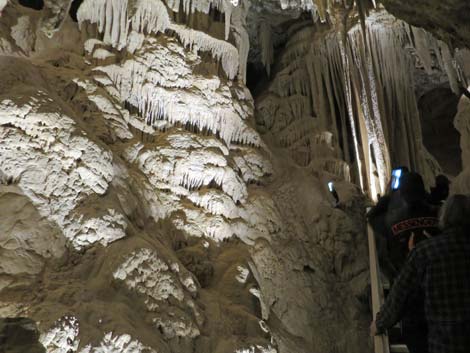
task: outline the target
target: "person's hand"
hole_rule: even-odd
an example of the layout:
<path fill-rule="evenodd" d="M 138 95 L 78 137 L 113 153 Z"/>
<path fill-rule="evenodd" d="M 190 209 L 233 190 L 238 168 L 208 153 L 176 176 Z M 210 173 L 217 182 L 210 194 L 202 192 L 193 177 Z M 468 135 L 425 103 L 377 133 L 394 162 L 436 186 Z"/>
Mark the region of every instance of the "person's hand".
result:
<path fill-rule="evenodd" d="M 410 252 L 413 250 L 416 244 L 415 243 L 415 234 L 413 231 L 409 239 L 408 244 L 408 248 Z"/>
<path fill-rule="evenodd" d="M 378 331 L 377 328 L 375 320 L 371 323 L 370 328 L 370 335 L 372 338 L 376 336 Z"/>

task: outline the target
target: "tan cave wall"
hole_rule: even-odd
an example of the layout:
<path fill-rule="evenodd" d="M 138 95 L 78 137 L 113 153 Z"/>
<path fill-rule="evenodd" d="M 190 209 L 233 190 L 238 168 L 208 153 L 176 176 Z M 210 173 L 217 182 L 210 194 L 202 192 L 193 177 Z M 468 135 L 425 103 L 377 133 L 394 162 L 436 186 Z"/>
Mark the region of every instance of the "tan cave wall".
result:
<path fill-rule="evenodd" d="M 465 67 L 453 66 L 453 49 L 421 29 L 409 26 L 377 7 L 364 22 L 365 37 L 356 14 L 340 4 L 314 7 L 312 2 L 266 0 L 264 8 L 256 1 L 240 0 L 178 1 L 84 0 L 77 13 L 78 24 L 68 16 L 70 2 L 49 0 L 42 11 L 29 10 L 14 0 L 0 3 L 0 231 L 0 317 L 30 317 L 38 326 L 39 340 L 49 353 L 361 353 L 373 351 L 368 336 L 368 263 L 364 213 L 369 199 L 386 190 L 391 167 L 399 162 L 421 172 L 429 184 L 441 168 L 423 146 L 412 73 L 418 66 L 446 74 L 453 89 L 465 79 Z M 271 78 L 255 100 L 245 84 L 252 31 L 249 14 L 262 17 L 256 49 Z M 468 190 L 470 104 L 462 98 L 455 124 L 460 133 L 465 171 L 453 185 Z M 275 53 L 273 24 L 268 15 L 283 13 L 288 22 L 285 47 Z M 333 181 L 341 202 L 336 206 L 326 184 Z"/>
<path fill-rule="evenodd" d="M 462 173 L 455 178 L 452 185 L 452 192 L 457 193 L 470 194 L 470 99 L 466 97 L 462 97 L 459 104 L 457 114 L 454 121 L 455 128 L 460 132 L 460 145 L 462 152 L 462 161 L 463 169 Z"/>
<path fill-rule="evenodd" d="M 299 164 L 285 148 L 279 147 L 258 123 L 253 99 L 243 83 L 246 49 L 245 7 L 220 1 L 218 10 L 229 20 L 225 35 L 211 35 L 210 16 L 203 5 L 190 11 L 179 6 L 179 1 L 127 2 L 85 0 L 78 13 L 79 25 L 69 19 L 64 3 L 47 2 L 44 12 L 27 9 L 9 0 L 0 17 L 0 209 L 2 216 L 0 247 L 0 315 L 4 317 L 29 317 L 39 325 L 40 341 L 49 353 L 145 352 L 286 353 L 368 352 L 366 294 L 368 274 L 363 214 L 365 201 L 358 188 L 347 181 L 347 165 L 340 158 L 327 130 L 318 136 L 320 149 L 312 160 L 318 167 Z M 334 209 L 325 183 L 334 178 L 343 206 Z M 191 28 L 191 11 L 198 12 L 198 29 Z M 331 174 L 339 166 L 344 174 Z"/>

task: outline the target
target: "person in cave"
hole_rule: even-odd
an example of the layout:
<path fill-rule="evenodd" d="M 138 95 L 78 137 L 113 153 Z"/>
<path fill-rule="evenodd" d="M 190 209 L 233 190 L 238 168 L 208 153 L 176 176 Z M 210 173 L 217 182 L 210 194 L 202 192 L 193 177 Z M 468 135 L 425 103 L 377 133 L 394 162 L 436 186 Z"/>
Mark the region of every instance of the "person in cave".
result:
<path fill-rule="evenodd" d="M 438 208 L 431 205 L 427 202 L 427 195 L 422 177 L 417 173 L 411 172 L 405 167 L 400 167 L 403 172 L 399 188 L 394 190 L 390 188 L 389 194 L 380 199 L 377 205 L 367 214 L 368 220 L 374 230 L 379 248 L 379 260 L 382 271 L 391 282 L 396 278 L 404 263 L 410 249 L 418 242 L 428 237 L 439 233 L 438 222 Z"/>
<path fill-rule="evenodd" d="M 386 272 L 392 285 L 403 267 L 410 251 L 420 242 L 439 233 L 438 209 L 427 203 L 427 195 L 423 180 L 420 174 L 413 172 L 408 172 L 402 176 L 400 188 L 396 198 L 396 203 L 389 208 L 385 216 L 387 252 L 389 259 L 388 263 L 391 267 Z M 403 338 L 410 353 L 427 353 L 427 340 L 428 330 L 424 310 L 423 291 L 417 290 L 406 301 L 406 311 L 402 318 L 401 326 Z"/>
<path fill-rule="evenodd" d="M 403 202 L 399 192 L 399 188 L 395 189 L 391 186 L 392 181 L 390 181 L 387 189 L 388 191 L 385 195 L 378 197 L 378 201 L 376 205 L 370 209 L 366 216 L 370 225 L 374 231 L 377 247 L 380 266 L 385 275 L 389 278 L 396 276 L 396 271 L 390 261 L 387 248 L 387 238 L 388 230 L 386 222 L 386 216 L 389 209 L 398 208 L 403 205 Z M 404 175 L 410 171 L 405 165 L 394 169 L 400 169 Z"/>
<path fill-rule="evenodd" d="M 380 222 L 385 215 L 389 207 L 394 207 L 397 203 L 398 189 L 393 189 L 391 186 L 391 180 L 387 188 L 388 192 L 383 196 L 378 195 L 378 201 L 376 205 L 367 213 L 367 217 L 369 222 L 373 223 L 372 225 L 380 223 Z M 409 169 L 404 166 L 396 168 L 402 170 L 403 175 L 409 173 Z"/>
<path fill-rule="evenodd" d="M 381 269 L 391 283 L 395 280 L 404 264 L 410 250 L 421 241 L 439 233 L 438 222 L 438 208 L 431 205 L 427 202 L 427 195 L 422 177 L 417 173 L 411 172 L 406 168 L 397 168 L 403 170 L 399 188 L 390 192 L 386 199 L 368 214 L 369 221 L 373 227 L 376 234 L 379 253 L 379 260 Z M 402 321 L 402 330 L 403 338 L 411 353 L 419 353 L 426 352 L 427 342 L 427 326 L 424 314 L 423 294 L 418 291 L 407 301 L 408 310 Z"/>
<path fill-rule="evenodd" d="M 442 206 L 443 202 L 446 200 L 449 195 L 449 190 L 450 180 L 444 175 L 438 175 L 435 179 L 435 186 L 431 187 L 431 191 L 428 197 L 428 202 L 433 205 Z"/>
<path fill-rule="evenodd" d="M 391 280 L 396 277 L 403 266 L 410 250 L 419 242 L 439 233 L 438 208 L 434 207 L 427 202 L 427 195 L 421 175 L 415 172 L 409 172 L 403 175 L 400 188 L 394 205 L 390 205 L 385 216 L 385 222 L 387 242 L 387 248 L 393 268 L 393 273 Z"/>
<path fill-rule="evenodd" d="M 423 291 L 424 297 L 425 317 L 429 328 L 428 343 L 425 352 L 434 353 L 470 353 L 470 230 L 470 197 L 462 195 L 453 195 L 445 204 L 441 213 L 441 227 L 444 231 L 440 236 L 422 241 L 412 250 L 401 272 L 384 304 L 371 325 L 371 336 L 382 334 L 409 313 L 409 300 L 418 292 Z"/>

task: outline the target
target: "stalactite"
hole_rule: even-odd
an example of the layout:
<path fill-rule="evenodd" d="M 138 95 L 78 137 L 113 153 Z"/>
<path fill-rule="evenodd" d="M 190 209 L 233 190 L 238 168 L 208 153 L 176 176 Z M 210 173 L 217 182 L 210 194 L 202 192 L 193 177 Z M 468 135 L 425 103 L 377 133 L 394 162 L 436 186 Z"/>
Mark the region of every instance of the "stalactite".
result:
<path fill-rule="evenodd" d="M 327 9 L 327 1 L 329 0 L 315 0 L 315 2 L 317 6 L 317 10 L 319 14 L 320 19 L 323 21 L 327 20 L 326 19 Z"/>
<path fill-rule="evenodd" d="M 378 120 L 380 116 L 375 115 L 376 111 L 373 107 L 374 102 L 372 95 L 372 90 L 375 86 L 371 87 L 370 59 L 365 49 L 362 45 L 357 47 L 355 45 L 357 39 L 362 44 L 362 35 L 360 32 L 357 37 L 349 41 L 352 46 L 352 50 L 353 54 L 352 59 L 358 69 L 354 86 L 358 94 L 360 101 L 359 109 L 361 109 L 364 119 L 364 124 L 367 130 L 368 139 L 367 149 L 371 146 L 378 163 L 377 168 L 381 168 L 379 178 L 381 186 L 385 186 L 387 176 L 390 171 L 385 164 L 386 157 L 384 155 L 388 150 L 382 137 L 384 131 L 378 131 Z M 373 165 L 373 159 L 369 157 L 369 177 L 370 185 L 374 186 L 375 177 Z M 385 188 L 377 190 L 373 187 L 373 193 L 381 192 L 385 191 Z"/>
<path fill-rule="evenodd" d="M 272 31 L 270 23 L 266 19 L 262 19 L 259 26 L 259 35 L 261 46 L 261 59 L 262 63 L 265 67 L 269 78 L 270 75 L 271 67 L 274 57 L 274 53 L 272 37 Z"/>
<path fill-rule="evenodd" d="M 231 23 L 231 19 L 233 8 L 233 6 L 230 1 L 226 0 L 224 3 L 225 21 L 225 39 L 226 41 L 229 39 Z"/>
<path fill-rule="evenodd" d="M 350 64 L 349 57 L 346 52 L 346 49 L 344 43 L 343 38 L 339 38 L 339 47 L 341 55 L 341 59 L 343 64 L 344 80 L 344 91 L 346 100 L 347 112 L 351 129 L 351 133 L 353 141 L 354 147 L 355 157 L 359 181 L 359 184 L 364 191 L 368 191 L 366 187 L 366 181 L 364 177 L 363 166 L 363 154 L 360 148 L 359 134 L 357 130 L 356 125 L 354 114 L 351 87 L 351 83 Z"/>
<path fill-rule="evenodd" d="M 195 81 L 188 81 L 187 77 L 193 73 L 186 62 L 177 62 L 180 58 L 153 39 L 148 39 L 138 53 L 140 60 L 128 60 L 122 66 L 114 65 L 100 67 L 99 71 L 105 72 L 116 86 L 121 100 L 135 107 L 148 124 L 157 127 L 162 119 L 172 125 L 178 125 L 199 131 L 205 131 L 218 136 L 229 144 L 234 142 L 258 146 L 262 145 L 259 136 L 244 120 L 250 112 L 238 109 L 238 102 L 227 99 L 229 92 L 220 89 L 220 80 L 207 80 L 199 89 L 194 90 Z M 156 64 L 158 58 L 164 57 L 173 58 L 175 67 L 162 67 Z M 242 91 L 237 94 L 241 102 L 247 98 Z M 157 65 L 156 69 L 152 70 L 153 65 Z M 204 94 L 199 93 L 204 90 Z"/>
<path fill-rule="evenodd" d="M 215 38 L 205 33 L 191 29 L 183 25 L 171 23 L 166 5 L 160 0 L 149 1 L 139 0 L 132 7 L 133 16 L 128 13 L 128 0 L 84 0 L 77 13 L 77 18 L 80 25 L 86 21 L 97 24 L 99 32 L 103 33 L 104 37 L 103 41 L 107 44 L 111 44 L 119 50 L 129 45 L 135 50 L 135 43 L 129 43 L 129 26 L 138 33 L 155 33 L 173 30 L 185 46 L 199 50 L 208 51 L 218 60 L 222 61 L 222 66 L 229 79 L 235 78 L 239 70 L 240 59 L 237 49 L 229 43 Z M 185 11 L 197 10 L 208 14 L 210 7 L 210 1 L 204 6 L 198 2 L 192 2 L 184 1 Z M 195 7 L 191 9 L 187 8 L 190 3 Z M 247 57 L 247 50 L 245 49 L 242 54 Z M 243 38 L 243 42 L 250 39 Z M 176 2 L 170 5 L 176 6 Z"/>
<path fill-rule="evenodd" d="M 243 2 L 234 8 L 231 18 L 231 27 L 232 31 L 237 47 L 239 55 L 239 66 L 238 77 L 241 82 L 246 83 L 247 66 L 248 58 L 250 47 L 250 37 L 247 28 L 246 18 L 251 4 L 247 1 L 243 1 Z M 232 2 L 236 0 L 231 0 Z"/>
<path fill-rule="evenodd" d="M 317 38 L 313 29 L 308 27 L 294 32 L 286 45 L 269 90 L 277 96 L 279 101 L 268 99 L 264 102 L 272 108 L 263 107 L 267 114 L 275 114 L 274 121 L 264 117 L 266 126 L 278 137 L 280 145 L 289 148 L 303 164 L 316 159 L 310 144 L 317 144 L 306 137 L 305 131 L 330 131 L 343 147 L 342 159 L 349 160 L 349 143 L 353 144 L 357 181 L 374 198 L 386 189 L 392 165 L 402 164 L 420 172 L 428 183 L 440 169 L 424 147 L 420 133 L 421 129 L 413 83 L 415 59 L 410 53 L 410 47 L 414 49 L 426 71 L 440 69 L 447 73 L 454 90 L 461 89 L 468 73 L 458 64 L 463 60 L 452 54 L 447 46 L 424 31 L 409 26 L 378 9 L 365 19 L 363 24 L 354 26 L 347 34 L 335 32 L 323 33 L 321 39 Z M 365 15 L 371 6 L 376 7 L 376 3 L 366 0 L 355 3 L 357 8 Z M 331 12 L 333 2 L 316 2 L 319 11 Z M 315 124 L 308 130 L 310 113 L 317 117 Z M 309 105 L 308 114 L 298 114 Z M 285 0 L 283 7 L 288 8 L 292 3 Z M 393 159 L 388 153 L 393 150 Z"/>
<path fill-rule="evenodd" d="M 140 0 L 135 6 L 135 13 L 131 20 L 132 28 L 134 31 L 142 33 L 144 32 L 149 33 L 154 33 L 163 32 L 170 27 L 170 19 L 168 15 L 167 10 L 164 4 L 160 1 L 150 1 Z"/>
<path fill-rule="evenodd" d="M 231 79 L 235 78 L 238 72 L 239 62 L 239 54 L 236 48 L 226 41 L 216 39 L 203 32 L 194 30 L 178 24 L 171 24 L 169 29 L 174 30 L 185 46 L 191 49 L 195 47 L 199 50 L 212 52 L 213 57 L 222 62 L 222 66 L 228 77 Z"/>
<path fill-rule="evenodd" d="M 357 12 L 360 18 L 363 30 L 365 27 L 365 20 L 370 7 L 377 8 L 376 0 L 351 0 L 347 1 L 343 0 L 280 0 L 281 7 L 282 9 L 295 8 L 299 8 L 305 11 L 309 11 L 312 13 L 312 17 L 315 23 L 318 19 L 322 22 L 326 22 L 331 14 L 333 7 L 342 6 L 346 8 L 352 5 L 356 5 Z"/>
<path fill-rule="evenodd" d="M 414 39 L 414 45 L 418 55 L 420 58 L 425 70 L 428 75 L 432 73 L 433 60 L 431 55 L 429 38 L 430 36 L 426 31 L 420 28 L 412 27 L 411 26 Z"/>

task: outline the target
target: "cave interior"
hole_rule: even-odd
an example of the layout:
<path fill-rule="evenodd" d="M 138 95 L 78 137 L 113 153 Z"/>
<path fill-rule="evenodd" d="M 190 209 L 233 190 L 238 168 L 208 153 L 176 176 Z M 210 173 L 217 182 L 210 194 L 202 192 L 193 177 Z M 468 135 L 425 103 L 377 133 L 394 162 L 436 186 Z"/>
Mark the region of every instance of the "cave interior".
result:
<path fill-rule="evenodd" d="M 366 210 L 389 192 L 392 170 L 403 165 L 421 175 L 428 190 L 434 185 L 435 177 L 442 174 L 451 180 L 451 194 L 470 194 L 470 3 L 466 0 L 156 0 L 0 0 L 0 353 L 373 353 L 368 328 L 371 319 Z"/>

